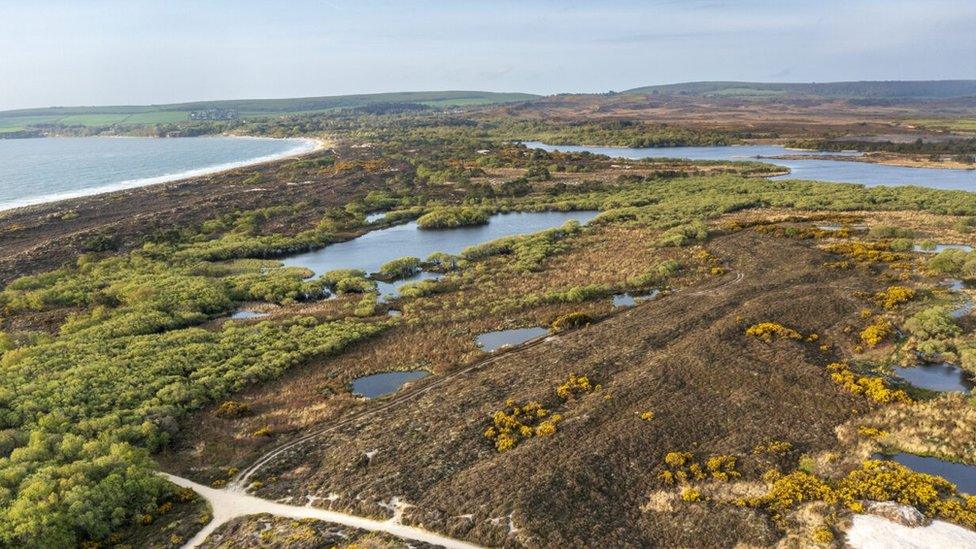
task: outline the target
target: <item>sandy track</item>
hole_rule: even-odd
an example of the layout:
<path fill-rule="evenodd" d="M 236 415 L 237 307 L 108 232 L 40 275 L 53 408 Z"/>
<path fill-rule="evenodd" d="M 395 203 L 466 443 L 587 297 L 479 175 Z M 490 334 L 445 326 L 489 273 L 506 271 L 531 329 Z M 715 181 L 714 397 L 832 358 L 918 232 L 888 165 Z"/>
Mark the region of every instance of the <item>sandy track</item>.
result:
<path fill-rule="evenodd" d="M 400 523 L 396 515 L 390 519 L 383 521 L 307 506 L 288 505 L 259 498 L 239 491 L 211 488 L 177 476 L 161 473 L 161 475 L 178 486 L 191 489 L 208 501 L 213 511 L 213 519 L 191 539 L 183 547 L 190 548 L 199 546 L 218 528 L 232 519 L 244 516 L 265 513 L 277 516 L 298 519 L 315 519 L 375 532 L 383 532 L 399 537 L 451 548 L 466 549 L 476 549 L 480 546 Z"/>

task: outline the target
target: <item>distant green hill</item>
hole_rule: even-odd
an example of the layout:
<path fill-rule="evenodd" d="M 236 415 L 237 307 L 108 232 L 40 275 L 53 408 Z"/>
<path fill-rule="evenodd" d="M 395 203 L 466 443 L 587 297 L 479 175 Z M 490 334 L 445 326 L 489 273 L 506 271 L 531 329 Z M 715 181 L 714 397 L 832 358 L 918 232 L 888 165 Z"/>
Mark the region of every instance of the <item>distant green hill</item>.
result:
<path fill-rule="evenodd" d="M 506 93 L 471 91 L 434 91 L 430 92 L 405 92 L 279 99 L 233 100 L 207 101 L 160 105 L 137 106 L 67 107 L 55 107 L 0 111 L 0 132 L 14 132 L 40 125 L 81 126 L 136 125 L 179 122 L 189 120 L 192 113 L 211 111 L 232 111 L 240 118 L 325 111 L 336 109 L 367 107 L 372 105 L 395 104 L 418 104 L 434 107 L 469 106 L 533 100 L 539 96 L 522 93 Z"/>
<path fill-rule="evenodd" d="M 787 96 L 805 96 L 848 99 L 930 100 L 935 99 L 948 99 L 964 97 L 976 97 L 976 80 L 939 80 L 937 81 L 872 81 L 813 83 L 767 83 L 726 81 L 706 82 L 697 82 L 641 87 L 628 90 L 624 93 L 701 96 L 720 97 L 767 98 L 777 98 Z"/>

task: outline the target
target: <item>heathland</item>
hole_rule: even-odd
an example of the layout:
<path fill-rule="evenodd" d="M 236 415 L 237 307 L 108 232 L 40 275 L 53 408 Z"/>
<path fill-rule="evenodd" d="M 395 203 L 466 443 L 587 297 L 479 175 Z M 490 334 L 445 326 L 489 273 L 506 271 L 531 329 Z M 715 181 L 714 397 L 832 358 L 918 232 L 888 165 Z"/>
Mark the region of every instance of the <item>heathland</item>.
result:
<path fill-rule="evenodd" d="M 775 103 L 747 107 L 767 124 L 705 123 L 706 106 L 663 126 L 651 92 L 642 111 L 632 95 L 556 97 L 501 105 L 419 108 L 370 103 L 336 111 L 269 118 L 234 129 L 254 135 L 327 137 L 335 146 L 305 156 L 198 178 L 0 213 L 0 346 L 0 543 L 18 546 L 180 546 L 216 514 L 199 497 L 155 474 L 161 471 L 265 498 L 417 526 L 466 543 L 495 546 L 628 546 L 839 545 L 852 518 L 887 500 L 913 506 L 927 517 L 976 528 L 976 499 L 948 481 L 881 458 L 898 451 L 976 465 L 972 398 L 910 385 L 900 368 L 952 363 L 968 379 L 976 370 L 976 321 L 958 303 L 968 299 L 965 284 L 943 285 L 976 277 L 976 195 L 960 191 L 767 179 L 780 168 L 755 162 L 612 159 L 594 154 L 535 151 L 512 141 L 535 139 L 604 144 L 715 144 L 767 136 L 815 139 L 917 132 L 899 125 L 888 106 L 834 108 Z M 280 259 L 418 220 L 422 231 L 462 231 L 501 221 L 496 213 L 594 211 L 592 220 L 386 264 L 376 274 L 350 268 L 317 275 Z M 207 541 L 211 545 L 401 544 L 398 538 L 329 524 L 258 515 L 227 522 Z M 351 382 L 372 373 L 427 372 L 391 395 L 368 400 L 353 393 Z M 477 337 L 487 331 L 539 327 L 543 336 L 493 353 L 479 347 Z M 422 270 L 429 276 L 385 298 L 378 289 Z M 796 108 L 819 122 L 806 129 L 784 112 Z M 715 113 L 741 100 L 722 93 Z M 198 128 L 223 132 L 223 121 Z M 868 108 L 874 121 L 857 125 Z"/>

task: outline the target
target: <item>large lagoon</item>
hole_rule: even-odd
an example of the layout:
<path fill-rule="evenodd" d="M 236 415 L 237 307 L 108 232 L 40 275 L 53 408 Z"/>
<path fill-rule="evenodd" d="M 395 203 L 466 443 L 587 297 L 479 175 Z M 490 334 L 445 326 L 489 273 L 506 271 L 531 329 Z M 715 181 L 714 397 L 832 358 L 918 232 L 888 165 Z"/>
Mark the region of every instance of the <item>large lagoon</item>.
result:
<path fill-rule="evenodd" d="M 618 158 L 636 159 L 649 158 L 678 158 L 695 160 L 758 161 L 790 168 L 790 174 L 772 179 L 797 179 L 835 182 L 858 183 L 869 186 L 886 185 L 896 186 L 914 185 L 939 189 L 976 191 L 976 170 L 902 167 L 857 161 L 831 160 L 817 157 L 829 154 L 838 157 L 838 153 L 821 153 L 793 150 L 774 145 L 717 146 L 711 147 L 629 148 L 562 145 L 550 145 L 538 142 L 523 142 L 527 147 L 568 152 L 588 152 Z M 793 156 L 789 159 L 768 158 L 777 156 Z M 842 156 L 857 156 L 857 153 L 841 153 Z"/>
<path fill-rule="evenodd" d="M 164 182 L 261 162 L 313 150 L 317 142 L 306 139 L 239 138 L 235 137 L 157 138 L 122 138 L 86 137 L 69 138 L 0 139 L 0 210 L 16 207 Z"/>

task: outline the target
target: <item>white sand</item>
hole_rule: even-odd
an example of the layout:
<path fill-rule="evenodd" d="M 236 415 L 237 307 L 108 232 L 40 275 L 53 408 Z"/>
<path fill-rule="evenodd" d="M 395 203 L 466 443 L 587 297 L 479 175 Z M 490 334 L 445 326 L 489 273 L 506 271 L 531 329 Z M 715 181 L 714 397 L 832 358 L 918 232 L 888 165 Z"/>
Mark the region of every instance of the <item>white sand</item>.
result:
<path fill-rule="evenodd" d="M 911 528 L 874 515 L 857 514 L 853 518 L 853 523 L 847 534 L 847 541 L 850 546 L 856 549 L 955 549 L 976 548 L 976 532 L 942 521 L 934 521 L 928 526 Z"/>
<path fill-rule="evenodd" d="M 213 511 L 213 519 L 189 541 L 183 547 L 190 548 L 198 546 L 218 527 L 232 519 L 243 516 L 263 513 L 296 519 L 311 518 L 370 531 L 384 532 L 402 538 L 424 542 L 449 548 L 468 549 L 477 549 L 479 546 L 414 527 L 400 524 L 397 512 L 392 520 L 381 521 L 327 510 L 309 506 L 290 505 L 267 500 L 237 491 L 216 489 L 201 485 L 192 481 L 164 473 L 160 474 L 178 486 L 191 489 L 208 501 Z"/>

